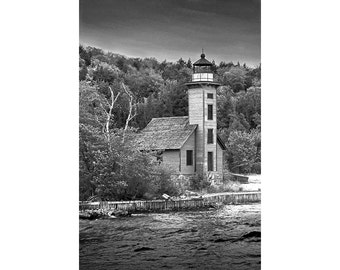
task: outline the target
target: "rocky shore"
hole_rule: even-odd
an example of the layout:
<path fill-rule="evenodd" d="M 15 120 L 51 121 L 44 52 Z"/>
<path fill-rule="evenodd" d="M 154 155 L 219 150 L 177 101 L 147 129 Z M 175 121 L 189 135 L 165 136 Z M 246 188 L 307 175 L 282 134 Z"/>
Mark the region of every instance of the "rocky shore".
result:
<path fill-rule="evenodd" d="M 131 216 L 132 213 L 128 211 L 120 210 L 114 211 L 110 210 L 106 211 L 107 210 L 98 209 L 100 210 L 90 210 L 80 211 L 79 214 L 79 218 L 82 219 L 92 220 L 99 219 L 113 219 L 118 217 L 122 217 Z"/>
<path fill-rule="evenodd" d="M 117 201 L 80 202 L 79 209 L 79 215 L 80 219 L 96 220 L 97 219 L 111 219 L 119 217 L 124 217 L 131 216 L 131 214 L 146 213 L 184 212 L 186 211 L 205 210 L 209 210 L 219 208 L 224 205 L 241 204 L 247 204 L 261 201 L 261 191 L 255 192 L 227 192 L 208 194 L 201 196 L 193 196 L 187 199 L 176 199 L 170 198 L 161 200 Z"/>
<path fill-rule="evenodd" d="M 113 210 L 96 209 L 92 210 L 89 210 L 79 211 L 79 218 L 82 219 L 90 220 L 103 219 L 114 219 L 120 217 L 128 217 L 132 215 L 132 214 L 145 213 L 149 213 L 158 212 L 156 213 L 164 212 L 168 212 L 170 211 L 169 210 L 165 210 L 161 211 L 161 210 L 154 211 L 150 210 L 140 211 L 116 210 Z M 204 210 L 210 210 L 217 209 L 223 206 L 223 204 L 221 203 L 211 202 L 201 207 L 195 207 L 172 210 L 169 212 L 179 212 L 177 211 L 185 212 L 183 211 Z"/>

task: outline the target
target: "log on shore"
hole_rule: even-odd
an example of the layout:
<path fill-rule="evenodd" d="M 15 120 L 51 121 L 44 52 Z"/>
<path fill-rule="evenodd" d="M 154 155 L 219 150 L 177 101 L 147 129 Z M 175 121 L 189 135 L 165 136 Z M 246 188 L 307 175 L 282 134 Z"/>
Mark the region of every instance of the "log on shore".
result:
<path fill-rule="evenodd" d="M 128 211 L 119 210 L 115 211 L 111 211 L 95 210 L 86 210 L 84 211 L 80 211 L 79 214 L 79 218 L 82 219 L 90 220 L 103 219 L 110 219 L 114 218 L 121 217 L 131 216 L 131 213 Z"/>

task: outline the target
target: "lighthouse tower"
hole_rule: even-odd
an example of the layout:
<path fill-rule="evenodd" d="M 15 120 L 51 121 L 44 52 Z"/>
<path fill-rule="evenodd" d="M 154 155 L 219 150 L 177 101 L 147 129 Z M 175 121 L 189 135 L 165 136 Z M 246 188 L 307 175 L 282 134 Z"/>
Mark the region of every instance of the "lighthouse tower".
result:
<path fill-rule="evenodd" d="M 189 113 L 189 124 L 197 124 L 196 139 L 196 166 L 195 170 L 198 174 L 202 174 L 204 179 L 205 179 L 217 176 L 220 178 L 223 168 L 220 168 L 224 165 L 217 161 L 222 160 L 221 153 L 218 143 L 217 128 L 216 99 L 216 89 L 220 84 L 214 81 L 214 75 L 212 69 L 212 63 L 207 60 L 202 50 L 201 58 L 193 64 L 193 72 L 191 82 L 187 83 L 188 91 Z"/>

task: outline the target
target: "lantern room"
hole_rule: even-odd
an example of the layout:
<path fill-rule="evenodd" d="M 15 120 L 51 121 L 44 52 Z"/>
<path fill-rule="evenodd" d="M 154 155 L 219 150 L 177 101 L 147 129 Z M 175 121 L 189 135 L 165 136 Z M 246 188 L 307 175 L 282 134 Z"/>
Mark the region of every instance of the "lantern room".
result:
<path fill-rule="evenodd" d="M 213 75 L 212 66 L 213 64 L 206 59 L 205 60 L 205 55 L 202 51 L 201 58 L 193 64 L 193 71 L 192 78 L 192 82 L 213 82 Z"/>

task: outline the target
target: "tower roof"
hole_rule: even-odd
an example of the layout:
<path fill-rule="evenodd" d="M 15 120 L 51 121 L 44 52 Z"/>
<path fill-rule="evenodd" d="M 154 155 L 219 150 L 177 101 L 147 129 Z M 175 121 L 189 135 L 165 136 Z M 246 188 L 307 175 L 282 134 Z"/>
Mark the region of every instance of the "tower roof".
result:
<path fill-rule="evenodd" d="M 197 66 L 212 66 L 212 63 L 206 59 L 205 60 L 205 55 L 202 51 L 201 57 L 202 58 L 198 60 L 192 65 Z"/>

